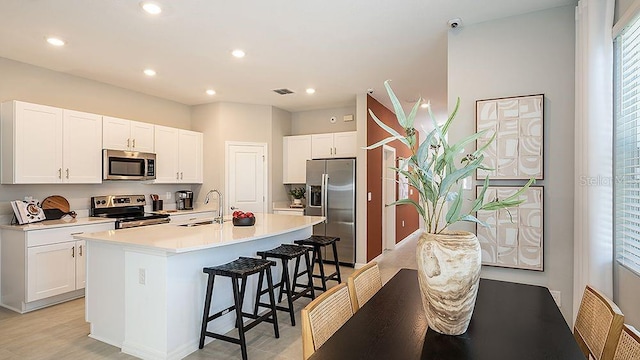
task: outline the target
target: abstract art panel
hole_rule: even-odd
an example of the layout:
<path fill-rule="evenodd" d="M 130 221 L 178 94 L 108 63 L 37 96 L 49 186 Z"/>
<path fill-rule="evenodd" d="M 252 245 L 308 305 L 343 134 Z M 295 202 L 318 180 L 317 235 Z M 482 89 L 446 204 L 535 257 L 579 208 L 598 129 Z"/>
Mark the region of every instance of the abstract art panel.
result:
<path fill-rule="evenodd" d="M 477 223 L 476 232 L 480 244 L 482 255 L 482 264 L 487 265 L 512 268 L 543 271 L 543 211 L 543 188 L 538 186 L 532 186 L 520 196 L 525 201 L 518 206 L 508 209 L 489 211 L 478 211 L 476 217 L 490 226 L 488 228 Z M 488 202 L 509 197 L 520 188 L 515 186 L 489 186 L 485 192 L 484 201 Z M 481 187 L 478 187 L 476 192 L 480 193 Z"/>
<path fill-rule="evenodd" d="M 477 140 L 477 148 L 483 147 L 496 133 L 495 141 L 485 151 L 485 164 L 493 170 L 477 170 L 477 179 L 483 179 L 488 175 L 490 179 L 528 179 L 533 178 L 543 180 L 543 151 L 544 95 L 535 95 L 483 100 L 477 100 L 476 105 L 476 121 L 477 131 L 490 130 Z"/>

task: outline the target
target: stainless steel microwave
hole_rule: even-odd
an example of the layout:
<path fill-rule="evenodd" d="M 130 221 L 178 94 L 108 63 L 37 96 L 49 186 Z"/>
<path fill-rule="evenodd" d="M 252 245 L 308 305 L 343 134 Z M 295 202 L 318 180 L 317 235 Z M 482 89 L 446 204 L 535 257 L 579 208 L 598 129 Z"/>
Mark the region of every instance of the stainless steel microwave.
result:
<path fill-rule="evenodd" d="M 119 150 L 103 149 L 103 180 L 152 180 L 156 178 L 155 166 L 156 164 L 156 154 L 132 151 L 123 151 Z"/>

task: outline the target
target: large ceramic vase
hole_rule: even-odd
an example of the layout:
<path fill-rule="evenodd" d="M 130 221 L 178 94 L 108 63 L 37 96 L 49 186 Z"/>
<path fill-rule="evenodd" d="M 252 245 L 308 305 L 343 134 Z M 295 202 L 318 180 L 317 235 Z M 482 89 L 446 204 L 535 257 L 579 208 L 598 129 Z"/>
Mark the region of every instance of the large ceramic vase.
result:
<path fill-rule="evenodd" d="M 479 243 L 475 234 L 461 231 L 453 231 L 440 234 L 423 233 L 418 242 L 417 252 L 418 275 L 423 305 L 430 328 L 442 334 L 451 335 L 459 335 L 465 333 L 469 324 L 474 308 L 478 288 L 481 265 L 481 252 Z"/>

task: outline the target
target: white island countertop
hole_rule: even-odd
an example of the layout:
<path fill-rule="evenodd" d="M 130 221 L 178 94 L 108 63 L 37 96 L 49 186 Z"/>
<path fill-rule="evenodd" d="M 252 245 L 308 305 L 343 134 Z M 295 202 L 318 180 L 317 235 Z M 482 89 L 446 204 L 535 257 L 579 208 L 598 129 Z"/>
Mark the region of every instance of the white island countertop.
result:
<path fill-rule="evenodd" d="M 114 230 L 92 233 L 74 235 L 75 238 L 84 240 L 104 242 L 164 251 L 170 253 L 182 253 L 235 244 L 279 235 L 310 227 L 324 221 L 325 217 L 311 216 L 294 216 L 271 214 L 256 214 L 256 223 L 252 226 L 234 226 L 228 217 L 223 224 L 209 224 L 197 226 L 179 226 L 188 223 L 198 223 L 213 219 L 208 218 L 198 219 L 183 223 L 174 223 L 125 229 Z"/>

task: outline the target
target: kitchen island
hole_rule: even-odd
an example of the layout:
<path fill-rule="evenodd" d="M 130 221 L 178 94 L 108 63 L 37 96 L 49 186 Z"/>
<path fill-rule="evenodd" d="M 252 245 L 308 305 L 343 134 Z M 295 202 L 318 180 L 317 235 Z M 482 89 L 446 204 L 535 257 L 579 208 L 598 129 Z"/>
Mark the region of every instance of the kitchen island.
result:
<path fill-rule="evenodd" d="M 314 225 L 324 221 L 322 217 L 257 214 L 255 226 L 236 227 L 229 221 L 219 224 L 208 224 L 205 218 L 189 223 L 174 223 L 77 235 L 75 238 L 87 241 L 86 319 L 90 324 L 90 337 L 121 348 L 125 353 L 146 359 L 179 359 L 198 349 L 198 345 L 207 276 L 202 272 L 203 267 L 219 265 L 234 260 L 240 256 L 256 256 L 256 251 L 267 250 L 282 244 L 309 237 Z M 211 313 L 219 311 L 233 304 L 231 282 L 221 278 L 215 285 Z M 209 331 L 224 333 L 234 328 L 234 314 L 230 313 L 209 324 Z M 248 279 L 244 307 L 246 312 L 253 308 L 257 281 L 256 277 Z M 282 270 L 277 267 L 272 274 L 278 280 Z"/>

